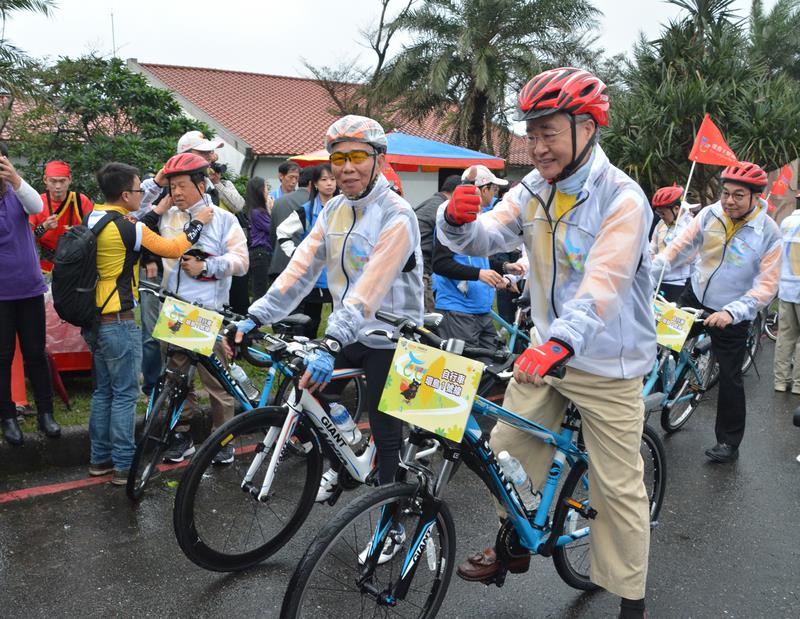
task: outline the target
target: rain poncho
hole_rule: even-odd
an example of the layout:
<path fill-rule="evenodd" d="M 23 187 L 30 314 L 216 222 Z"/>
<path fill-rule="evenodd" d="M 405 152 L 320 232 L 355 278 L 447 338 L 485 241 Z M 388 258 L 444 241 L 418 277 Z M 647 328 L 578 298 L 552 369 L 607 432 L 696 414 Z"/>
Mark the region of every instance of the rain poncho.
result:
<path fill-rule="evenodd" d="M 648 235 L 653 216 L 647 199 L 638 185 L 625 174 L 611 165 L 601 148 L 596 145 L 587 177 L 574 205 L 559 217 L 555 217 L 555 201 L 550 198 L 555 189 L 536 170 L 529 173 L 520 184 L 510 190 L 495 208 L 478 216 L 477 222 L 453 227 L 444 220 L 446 204 L 440 207 L 437 220 L 438 238 L 455 252 L 472 255 L 488 255 L 516 248 L 523 238 L 530 262 L 529 285 L 533 321 L 543 339 L 556 338 L 569 344 L 576 354 L 567 365 L 598 375 L 625 379 L 642 376 L 651 369 L 656 353 L 655 321 L 652 305 Z"/>

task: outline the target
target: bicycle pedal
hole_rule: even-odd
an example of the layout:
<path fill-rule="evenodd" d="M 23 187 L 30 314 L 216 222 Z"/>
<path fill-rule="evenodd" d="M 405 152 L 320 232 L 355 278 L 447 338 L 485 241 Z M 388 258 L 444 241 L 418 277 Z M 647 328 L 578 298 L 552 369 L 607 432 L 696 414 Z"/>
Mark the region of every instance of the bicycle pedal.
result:
<path fill-rule="evenodd" d="M 334 506 L 340 497 L 344 490 L 341 485 L 337 485 L 332 494 L 325 502 L 328 506 Z"/>
<path fill-rule="evenodd" d="M 591 519 L 595 519 L 597 515 L 597 511 L 593 508 L 584 506 L 582 503 L 571 498 L 567 498 L 565 501 L 566 505 L 581 514 L 584 518 Z"/>

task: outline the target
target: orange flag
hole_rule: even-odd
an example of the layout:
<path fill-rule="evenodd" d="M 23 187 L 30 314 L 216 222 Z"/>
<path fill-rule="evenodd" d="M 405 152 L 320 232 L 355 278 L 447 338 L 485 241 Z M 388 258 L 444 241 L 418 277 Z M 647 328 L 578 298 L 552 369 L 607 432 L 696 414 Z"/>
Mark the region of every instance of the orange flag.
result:
<path fill-rule="evenodd" d="M 693 146 L 688 158 L 693 161 L 700 163 L 727 166 L 738 163 L 738 159 L 734 153 L 727 144 L 718 128 L 711 120 L 709 114 L 706 114 L 698 132 Z"/>
<path fill-rule="evenodd" d="M 793 176 L 790 166 L 788 164 L 783 166 L 779 174 L 770 191 L 770 195 L 784 196 L 789 187 L 789 184 Z"/>

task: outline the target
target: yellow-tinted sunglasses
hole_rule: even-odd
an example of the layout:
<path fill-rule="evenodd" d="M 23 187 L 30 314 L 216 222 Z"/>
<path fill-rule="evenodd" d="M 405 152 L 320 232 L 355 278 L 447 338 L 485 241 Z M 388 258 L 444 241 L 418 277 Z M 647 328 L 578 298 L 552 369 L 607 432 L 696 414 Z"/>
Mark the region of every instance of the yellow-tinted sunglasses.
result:
<path fill-rule="evenodd" d="M 354 150 L 346 152 L 337 151 L 330 154 L 330 164 L 338 167 L 343 165 L 348 161 L 355 165 L 363 163 L 369 159 L 370 157 L 377 156 L 378 153 L 372 152 L 372 153 L 362 150 Z"/>

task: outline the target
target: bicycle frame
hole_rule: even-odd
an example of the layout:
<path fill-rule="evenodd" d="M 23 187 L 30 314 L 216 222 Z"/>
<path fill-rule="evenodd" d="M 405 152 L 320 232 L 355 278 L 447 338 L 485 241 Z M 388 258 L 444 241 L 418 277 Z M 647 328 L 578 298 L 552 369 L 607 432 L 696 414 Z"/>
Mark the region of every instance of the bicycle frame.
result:
<path fill-rule="evenodd" d="M 491 317 L 496 322 L 509 333 L 509 339 L 506 345 L 509 351 L 513 352 L 516 341 L 518 336 L 522 338 L 529 346 L 531 342 L 529 335 L 525 330 L 519 328 L 519 324 L 521 320 L 522 309 L 518 307 L 515 313 L 515 320 L 513 324 L 509 323 L 493 310 L 490 310 Z"/>
<path fill-rule="evenodd" d="M 229 372 L 216 354 L 212 353 L 208 358 L 178 347 L 168 349 L 167 357 L 175 353 L 184 354 L 191 358 L 191 363 L 184 378 L 186 386 L 192 384 L 196 370 L 197 364 L 202 365 L 242 407 L 246 411 L 266 406 L 276 377 L 279 372 L 287 378 L 291 378 L 292 374 L 290 369 L 283 364 L 276 361 L 267 371 L 267 377 L 262 388 L 258 403 L 254 406 L 252 402 L 248 399 L 242 387 Z M 170 424 L 170 429 L 174 428 L 178 421 L 185 402 L 186 393 L 181 393 L 179 405 L 174 407 Z M 146 413 L 146 419 L 150 414 L 156 397 L 161 391 L 164 385 L 160 383 L 151 394 L 150 400 Z M 250 348 L 250 353 L 265 359 L 270 359 L 269 355 L 261 351 Z M 162 377 L 174 371 L 165 366 Z"/>
<path fill-rule="evenodd" d="M 404 599 L 413 578 L 416 566 L 424 551 L 434 524 L 441 494 L 452 473 L 455 460 L 461 459 L 463 451 L 467 456 L 465 462 L 476 472 L 492 493 L 503 505 L 522 546 L 533 553 L 549 555 L 554 547 L 562 546 L 589 535 L 588 527 L 565 534 L 548 529 L 547 522 L 549 512 L 555 498 L 566 461 L 573 465 L 578 460 L 588 461 L 588 457 L 573 441 L 579 426 L 574 407 L 570 405 L 565 416 L 565 422 L 558 433 L 518 415 L 478 395 L 474 402 L 460 446 L 444 443 L 445 462 L 432 490 L 422 495 L 422 517 L 406 554 L 399 578 L 392 590 L 392 598 Z M 539 505 L 531 515 L 527 514 L 515 486 L 507 479 L 476 419 L 475 414 L 506 423 L 539 439 L 544 443 L 556 447 Z M 375 569 L 383 543 L 396 514 L 384 507 L 378 520 L 374 537 L 362 571 L 362 585 Z M 411 441 L 403 458 L 403 466 L 418 475 L 420 482 L 429 486 L 431 472 L 413 463 L 416 446 Z M 559 537 L 551 539 L 557 532 Z"/>
<path fill-rule="evenodd" d="M 661 409 L 673 406 L 678 403 L 692 399 L 696 394 L 685 394 L 681 393 L 675 398 L 670 400 L 669 396 L 685 368 L 689 368 L 699 385 L 702 381 L 697 365 L 685 346 L 681 349 L 676 366 L 670 371 L 666 363 L 672 354 L 671 349 L 659 346 L 659 353 L 653 366 L 645 381 L 641 395 L 646 398 L 652 394 L 656 383 L 660 376 L 662 380 L 663 396 L 658 404 Z M 707 337 L 707 333 L 701 333 L 698 337 L 698 342 Z"/>
<path fill-rule="evenodd" d="M 262 442 L 263 448 L 259 448 L 248 469 L 242 482 L 242 488 L 257 496 L 258 501 L 266 501 L 278 467 L 282 459 L 284 450 L 293 435 L 302 416 L 308 419 L 316 428 L 318 436 L 323 437 L 330 448 L 351 476 L 360 483 L 367 483 L 375 468 L 376 449 L 372 438 L 362 454 L 357 456 L 341 434 L 329 415 L 317 399 L 306 390 L 299 390 L 295 388 L 287 398 L 288 415 L 279 431 L 276 426 L 271 428 Z M 270 450 L 276 443 L 282 447 L 273 451 L 262 485 L 257 490 L 251 483 Z M 334 371 L 333 380 L 344 380 L 363 375 L 363 369 L 340 369 Z"/>

